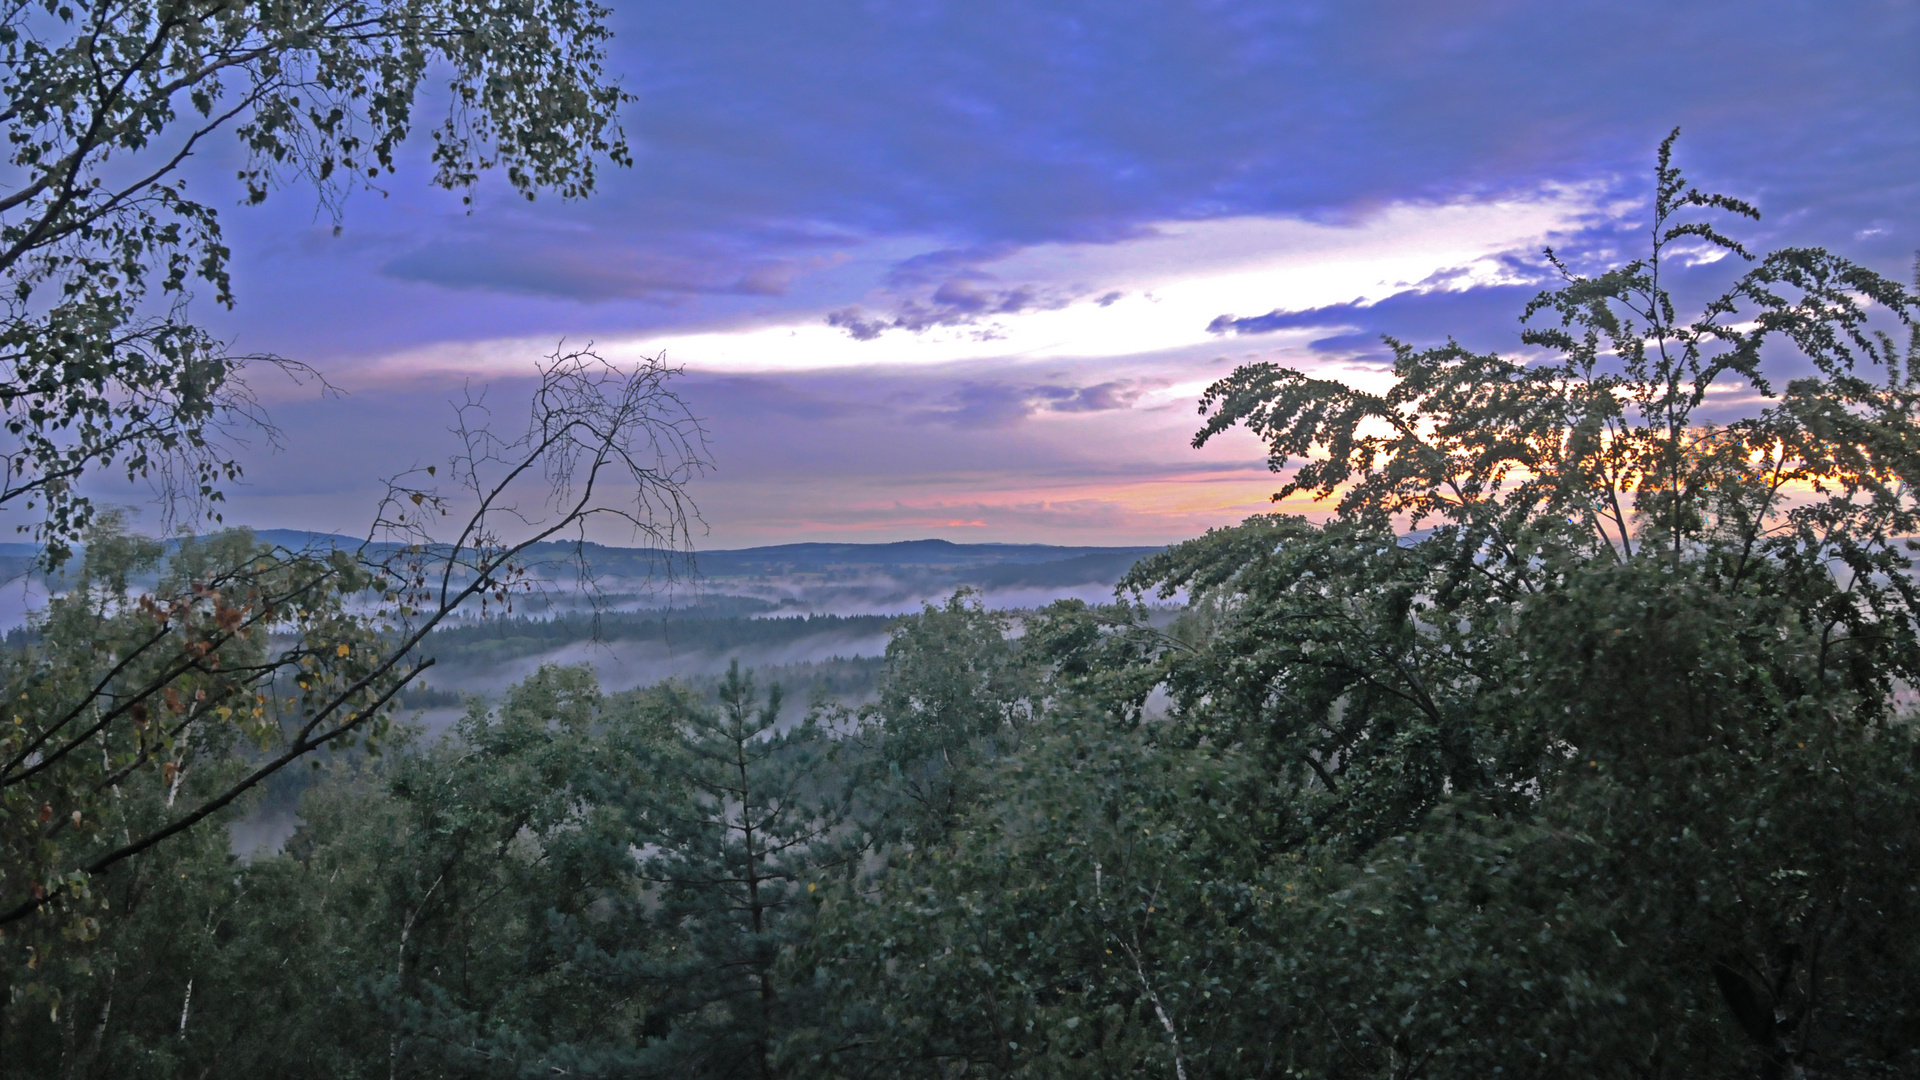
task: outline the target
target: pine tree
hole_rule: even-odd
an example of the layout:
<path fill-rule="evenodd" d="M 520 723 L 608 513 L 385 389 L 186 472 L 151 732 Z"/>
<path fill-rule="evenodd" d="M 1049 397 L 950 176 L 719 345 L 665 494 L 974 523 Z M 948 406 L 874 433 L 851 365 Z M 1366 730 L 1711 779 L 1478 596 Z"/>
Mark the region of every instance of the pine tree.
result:
<path fill-rule="evenodd" d="M 813 714 L 784 732 L 778 727 L 782 693 L 775 684 L 761 704 L 752 677 L 734 662 L 719 688 L 719 710 L 704 708 L 679 688 L 662 688 L 677 715 L 679 739 L 659 761 L 663 792 L 644 808 L 651 835 L 641 874 L 654 888 L 660 927 L 682 936 L 654 977 L 671 989 L 666 1007 L 673 1015 L 671 1029 L 649 1049 L 676 1077 L 775 1077 L 775 1046 L 783 1015 L 795 1007 L 777 969 L 781 955 L 809 926 L 820 881 L 851 866 L 861 847 L 857 832 L 848 825 L 848 794 L 827 732 Z"/>

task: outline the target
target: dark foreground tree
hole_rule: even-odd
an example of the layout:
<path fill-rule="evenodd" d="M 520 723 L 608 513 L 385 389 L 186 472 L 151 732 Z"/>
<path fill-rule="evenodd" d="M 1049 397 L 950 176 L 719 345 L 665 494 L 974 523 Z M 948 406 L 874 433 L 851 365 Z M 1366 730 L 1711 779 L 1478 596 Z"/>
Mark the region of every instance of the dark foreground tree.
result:
<path fill-rule="evenodd" d="M 1905 539 L 1918 531 L 1920 348 L 1907 330 L 1917 302 L 1899 283 L 1816 248 L 1771 252 L 1686 319 L 1661 274 L 1671 246 L 1684 240 L 1749 256 L 1701 215 L 1752 208 L 1690 188 L 1670 160 L 1671 140 L 1660 152 L 1649 256 L 1588 278 L 1548 253 L 1564 282 L 1529 305 L 1521 358 L 1396 343 L 1391 387 L 1377 394 L 1269 364 L 1247 365 L 1207 391 L 1201 444 L 1238 425 L 1262 437 L 1288 485 L 1333 503 L 1329 521 L 1259 517 L 1144 560 L 1127 584 L 1191 599 L 1181 622 L 1160 630 L 1136 608 L 1056 612 L 1038 626 L 1062 695 L 1034 727 L 1070 726 L 1003 760 L 952 847 L 829 903 L 812 970 L 837 996 L 822 1028 L 797 1034 L 794 1059 L 825 1074 L 1446 1077 L 1912 1076 L 1920 1039 L 1920 809 L 1906 691 L 1920 674 L 1917 595 Z M 1088 657 L 1125 657 L 1156 641 L 1131 678 L 1087 678 Z M 1142 679 L 1169 694 L 1166 720 L 1135 727 Z M 1167 798 L 1139 797 L 1121 777 L 1159 777 Z M 1710 414 L 1710 401 L 1758 399 L 1747 415 Z"/>
<path fill-rule="evenodd" d="M 310 1069 L 315 1077 L 369 1072 L 414 1077 L 570 1075 L 601 1076 L 631 1073 L 658 993 L 639 978 L 653 944 L 637 888 L 629 817 L 608 794 L 645 785 L 644 762 L 669 734 L 656 712 L 636 707 L 631 697 L 606 697 L 585 668 L 545 667 L 511 689 L 497 710 L 473 702 L 448 736 L 428 752 L 406 755 L 352 785 L 323 787 L 306 803 L 310 825 L 291 842 L 281 874 L 300 877 L 328 898 L 332 944 L 354 963 L 333 976 L 342 990 L 311 986 L 319 1001 L 297 1018 L 310 1037 L 327 1038 L 332 1063 Z M 301 1067 L 292 1059 L 268 1071 Z"/>
<path fill-rule="evenodd" d="M 697 460 L 698 429 L 655 364 L 620 373 L 585 353 L 556 355 L 544 369 L 526 433 L 502 433 L 463 410 L 454 483 L 467 498 L 450 505 L 427 473 L 393 490 L 372 544 L 360 552 L 275 550 L 234 535 L 170 552 L 155 592 L 129 584 L 160 569 L 161 552 L 96 519 L 82 480 L 106 468 L 155 483 L 166 507 L 212 504 L 241 467 L 221 436 L 234 425 L 261 424 L 241 376 L 246 361 L 192 322 L 189 301 L 234 302 L 226 248 L 213 204 L 187 192 L 186 164 L 216 137 L 238 138 L 246 154 L 234 191 L 256 203 L 288 181 L 310 182 L 335 215 L 347 193 L 395 170 L 397 147 L 417 127 L 420 92 L 437 82 L 448 111 L 432 125 L 434 184 L 468 193 L 489 170 L 529 198 L 542 188 L 572 199 L 591 193 L 600 161 L 628 161 L 614 112 L 624 96 L 601 68 L 607 10 L 587 0 L 232 5 L 195 0 L 78 5 L 22 0 L 0 7 L 0 127 L 7 135 L 8 192 L 0 200 L 0 424 L 0 505 L 25 511 L 52 567 L 98 523 L 79 582 L 6 658 L 0 693 L 11 704 L 0 741 L 0 926 L 7 987 L 0 1022 L 28 1010 L 59 1016 L 57 963 L 89 970 L 88 945 L 117 914 L 97 876 L 219 817 L 270 775 L 316 750 L 379 732 L 389 702 L 426 662 L 413 649 L 445 615 L 521 581 L 503 518 L 538 519 L 513 534 L 561 535 L 592 517 L 618 511 L 665 547 L 685 539 L 678 485 Z M 447 512 L 466 526 L 436 543 L 421 518 Z"/>

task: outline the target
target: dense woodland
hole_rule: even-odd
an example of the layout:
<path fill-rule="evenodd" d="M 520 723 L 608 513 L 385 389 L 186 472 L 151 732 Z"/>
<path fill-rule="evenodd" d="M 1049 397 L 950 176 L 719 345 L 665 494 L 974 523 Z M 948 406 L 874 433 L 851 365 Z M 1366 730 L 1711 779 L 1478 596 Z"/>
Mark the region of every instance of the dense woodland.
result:
<path fill-rule="evenodd" d="M 546 667 L 432 739 L 399 720 L 449 620 L 506 611 L 527 586 L 526 553 L 616 519 L 656 550 L 684 550 L 701 430 L 659 364 L 623 370 L 582 351 L 548 358 L 523 432 L 466 411 L 450 465 L 394 476 L 363 549 L 290 550 L 233 530 L 167 545 L 131 535 L 76 479 L 104 469 L 152 479 L 188 513 L 211 512 L 241 463 L 222 433 L 257 420 L 238 372 L 285 361 L 235 356 L 184 316 L 190 287 L 230 300 L 216 212 L 189 199 L 166 154 L 223 129 L 242 136 L 251 198 L 304 179 L 333 201 L 391 165 L 428 72 L 451 72 L 434 181 L 459 191 L 497 170 L 519 191 L 587 195 L 598 163 L 626 161 L 600 51 L 606 11 L 578 0 L 7 8 L 0 30 L 11 189 L 0 202 L 6 481 L 0 504 L 32 514 L 49 566 L 68 560 L 72 584 L 0 652 L 0 1074 L 6 1077 L 1541 1077 L 1887 1077 L 1920 1075 L 1920 765 L 1911 708 L 1920 668 L 1920 599 L 1907 538 L 1920 535 L 1920 302 L 1902 283 L 1815 248 L 1748 253 L 1731 233 L 1753 207 L 1691 187 L 1661 146 L 1648 252 L 1602 268 L 1545 260 L 1559 280 L 1525 308 L 1513 356 L 1394 342 L 1391 375 L 1362 388 L 1269 364 L 1246 365 L 1205 392 L 1198 444 L 1239 429 L 1264 441 L 1284 490 L 1320 500 L 1315 516 L 1261 515 L 1140 560 L 1111 604 L 996 613 L 966 593 L 895 622 L 871 702 L 797 701 L 752 671 L 607 695 L 589 667 Z M 301 769 L 300 828 L 281 850 L 237 858 L 225 825 Z M 1719 293 L 1673 295 L 1679 264 L 1722 274 Z"/>

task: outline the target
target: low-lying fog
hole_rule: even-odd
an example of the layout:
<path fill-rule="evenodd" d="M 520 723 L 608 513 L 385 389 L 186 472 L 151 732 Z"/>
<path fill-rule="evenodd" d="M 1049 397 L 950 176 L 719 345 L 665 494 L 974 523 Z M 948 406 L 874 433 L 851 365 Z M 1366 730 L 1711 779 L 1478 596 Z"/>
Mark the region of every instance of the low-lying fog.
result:
<path fill-rule="evenodd" d="M 491 696 L 528 676 L 545 664 L 588 664 L 594 669 L 603 690 L 610 692 L 650 685 L 669 678 L 689 679 L 722 675 L 735 659 L 745 668 L 765 669 L 883 655 L 888 640 L 885 632 L 854 636 L 828 632 L 777 645 L 740 647 L 718 650 L 678 649 L 658 641 L 613 640 L 607 641 L 578 640 L 544 652 L 495 663 L 440 663 L 430 672 L 428 682 L 435 687 Z"/>

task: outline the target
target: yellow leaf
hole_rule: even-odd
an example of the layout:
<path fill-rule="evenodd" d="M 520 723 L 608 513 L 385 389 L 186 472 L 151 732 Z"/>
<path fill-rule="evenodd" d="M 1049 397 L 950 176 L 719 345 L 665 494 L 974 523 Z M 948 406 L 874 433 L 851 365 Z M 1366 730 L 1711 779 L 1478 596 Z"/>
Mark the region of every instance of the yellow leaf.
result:
<path fill-rule="evenodd" d="M 342 643 L 338 645 L 336 649 L 336 654 L 339 658 L 348 656 L 351 650 L 350 645 Z"/>

